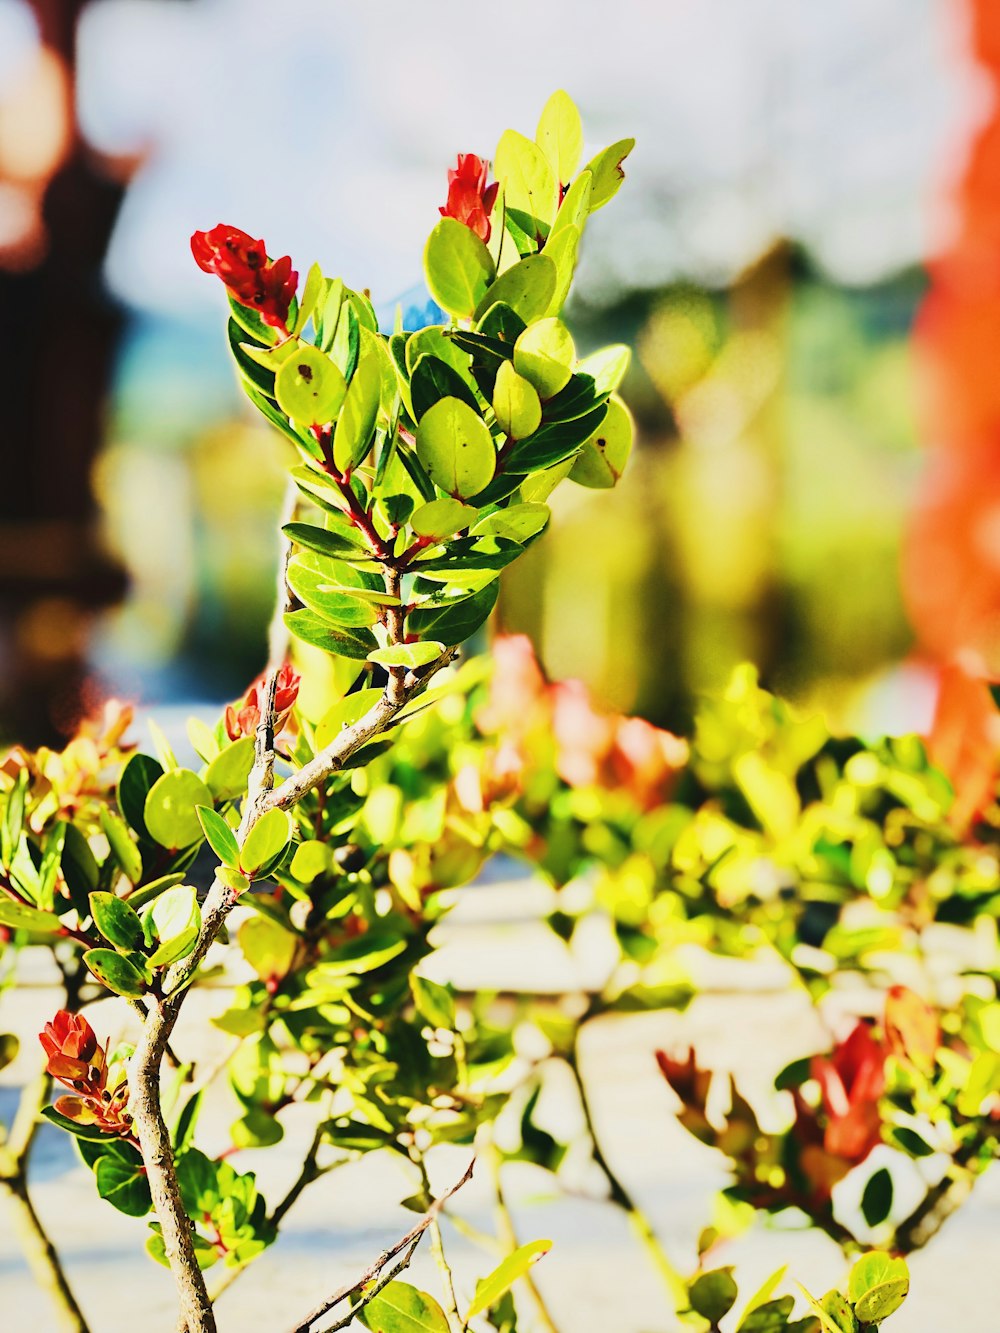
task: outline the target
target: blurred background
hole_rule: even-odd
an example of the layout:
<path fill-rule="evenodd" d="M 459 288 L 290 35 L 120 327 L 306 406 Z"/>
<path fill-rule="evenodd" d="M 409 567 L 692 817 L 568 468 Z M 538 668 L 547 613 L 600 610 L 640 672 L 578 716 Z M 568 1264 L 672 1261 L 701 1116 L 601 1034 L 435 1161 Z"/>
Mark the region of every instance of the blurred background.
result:
<path fill-rule="evenodd" d="M 721 684 L 736 661 L 755 660 L 769 686 L 824 708 L 835 724 L 878 730 L 924 725 L 933 703 L 901 592 L 900 553 L 911 514 L 927 507 L 926 448 L 950 422 L 948 386 L 927 409 L 922 384 L 933 380 L 934 309 L 913 335 L 940 257 L 963 242 L 963 185 L 993 116 L 989 0 L 846 0 L 832 6 L 794 0 L 560 0 L 495 8 L 464 3 L 345 5 L 322 0 L 0 0 L 0 392 L 4 469 L 0 500 L 0 736 L 38 743 L 68 730 L 84 708 L 110 692 L 153 704 L 234 699 L 263 664 L 286 443 L 252 418 L 227 360 L 223 290 L 192 263 L 189 234 L 224 220 L 267 239 L 270 250 L 371 289 L 377 309 L 422 302 L 420 256 L 457 152 L 488 155 L 508 124 L 531 135 L 547 94 L 564 86 L 579 104 L 592 149 L 629 134 L 638 139 L 621 195 L 590 225 L 568 319 L 582 351 L 604 340 L 628 341 L 635 355 L 624 392 L 639 421 L 640 442 L 621 486 L 612 494 L 562 487 L 549 534 L 506 579 L 498 614 L 504 629 L 528 631 L 553 677 L 582 676 L 608 705 L 683 729 L 698 692 Z M 958 272 L 966 292 L 982 295 L 992 234 L 986 226 Z M 989 308 L 956 354 L 964 365 L 995 324 Z M 1000 379 L 984 349 L 969 372 L 978 385 Z M 954 587 L 938 580 L 931 620 L 954 603 Z M 933 551 L 911 579 L 919 593 L 941 564 Z M 920 595 L 913 616 L 930 642 Z M 982 539 L 1000 547 L 1000 522 Z"/>

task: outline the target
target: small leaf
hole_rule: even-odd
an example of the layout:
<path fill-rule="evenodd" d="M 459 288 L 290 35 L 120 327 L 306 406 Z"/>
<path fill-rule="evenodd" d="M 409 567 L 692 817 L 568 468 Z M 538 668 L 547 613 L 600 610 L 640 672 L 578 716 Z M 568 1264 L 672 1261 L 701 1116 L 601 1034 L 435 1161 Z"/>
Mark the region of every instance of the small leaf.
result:
<path fill-rule="evenodd" d="M 97 929 L 112 945 L 125 950 L 139 949 L 144 939 L 142 921 L 130 904 L 108 892 L 94 892 L 89 895 L 90 911 Z"/>
<path fill-rule="evenodd" d="M 583 133 L 580 114 L 571 97 L 563 90 L 558 90 L 550 96 L 541 113 L 536 134 L 536 141 L 550 163 L 559 182 L 565 185 L 570 182 L 579 165 L 583 144 Z"/>
<path fill-rule="evenodd" d="M 374 928 L 363 935 L 348 940 L 337 946 L 335 955 L 326 957 L 308 974 L 307 981 L 309 985 L 321 988 L 324 984 L 337 979 L 366 973 L 375 970 L 406 950 L 406 940 L 394 933 Z"/>
<path fill-rule="evenodd" d="M 274 390 L 279 407 L 293 420 L 304 426 L 324 425 L 334 420 L 340 411 L 347 391 L 344 375 L 331 359 L 317 348 L 307 344 L 300 344 L 296 355 L 285 360 L 275 375 Z"/>
<path fill-rule="evenodd" d="M 373 1333 L 449 1333 L 449 1325 L 441 1308 L 431 1296 L 403 1282 L 397 1280 L 390 1283 L 357 1314 L 359 1321 Z"/>
<path fill-rule="evenodd" d="M 625 344 L 615 344 L 602 348 L 582 359 L 578 364 L 577 373 L 591 376 L 594 381 L 594 392 L 599 395 L 612 392 L 618 389 L 628 369 L 631 358 L 631 351 Z"/>
<path fill-rule="evenodd" d="M 465 1317 L 466 1322 L 491 1307 L 544 1255 L 552 1248 L 552 1240 L 542 1239 L 527 1243 L 519 1247 L 504 1259 L 489 1275 L 477 1282 L 475 1297 Z"/>
<path fill-rule="evenodd" d="M 123 820 L 106 806 L 101 805 L 99 813 L 101 828 L 107 838 L 112 852 L 123 872 L 133 885 L 138 883 L 142 876 L 142 859 L 139 850 L 133 841 Z"/>
<path fill-rule="evenodd" d="M 373 352 L 366 352 L 359 360 L 347 390 L 336 426 L 333 444 L 335 464 L 341 472 L 346 473 L 354 469 L 364 460 L 371 448 L 381 399 L 381 370 L 378 356 Z"/>
<path fill-rule="evenodd" d="M 416 535 L 442 540 L 452 535 L 463 528 L 468 527 L 475 521 L 477 510 L 449 497 L 435 500 L 421 506 L 413 512 L 410 522 L 411 526 Z"/>
<path fill-rule="evenodd" d="M 447 397 L 440 400 L 425 413 L 417 429 L 416 446 L 418 459 L 434 483 L 443 491 L 456 498 L 465 498 L 476 494 L 492 481 L 496 466 L 496 454 L 490 432 L 481 417 L 468 404 L 457 398 Z"/>
<path fill-rule="evenodd" d="M 411 669 L 426 665 L 440 657 L 446 647 L 443 643 L 432 641 L 398 644 L 378 649 L 369 654 L 368 660 L 385 667 L 405 667 Z"/>
<path fill-rule="evenodd" d="M 119 779 L 117 792 L 119 809 L 130 826 L 145 840 L 151 839 L 144 820 L 144 806 L 149 792 L 157 780 L 164 772 L 163 766 L 153 757 L 137 752 L 126 762 Z"/>
<path fill-rule="evenodd" d="M 689 1285 L 689 1297 L 692 1308 L 713 1324 L 717 1324 L 733 1306 L 738 1294 L 738 1287 L 733 1277 L 731 1268 L 721 1268 L 700 1274 Z"/>
<path fill-rule="evenodd" d="M 525 502 L 496 510 L 477 522 L 469 536 L 490 536 L 499 537 L 525 544 L 543 531 L 552 515 L 546 504 Z"/>
<path fill-rule="evenodd" d="M 539 396 L 533 385 L 515 371 L 513 363 L 505 361 L 498 368 L 494 387 L 492 403 L 498 422 L 506 434 L 516 441 L 531 435 L 540 427 L 542 414 Z"/>
<path fill-rule="evenodd" d="M 471 318 L 495 276 L 494 262 L 485 244 L 471 229 L 454 218 L 443 217 L 431 232 L 424 251 L 424 268 L 428 288 L 435 301 L 452 315 Z"/>
<path fill-rule="evenodd" d="M 339 734 L 344 727 L 352 725 L 360 720 L 382 696 L 383 691 L 375 686 L 359 690 L 346 696 L 331 707 L 318 724 L 315 733 L 315 742 L 317 750 L 326 748 Z M 305 843 L 296 851 L 296 859 L 310 845 Z M 300 878 L 297 871 L 293 870 L 293 874 Z"/>
<path fill-rule="evenodd" d="M 240 870 L 252 876 L 254 872 L 280 854 L 290 841 L 292 830 L 291 822 L 285 810 L 275 808 L 267 811 L 251 828 L 240 851 Z"/>
<path fill-rule="evenodd" d="M 518 224 L 533 233 L 547 234 L 556 214 L 559 193 L 556 175 L 545 154 L 537 145 L 514 130 L 508 130 L 503 133 L 497 147 L 494 162 L 494 174 L 503 187 L 508 213 L 519 215 Z"/>
<path fill-rule="evenodd" d="M 223 865 L 235 868 L 239 867 L 239 849 L 234 832 L 220 815 L 210 807 L 198 806 L 196 809 L 207 841 Z"/>
<path fill-rule="evenodd" d="M 86 951 L 83 956 L 85 964 L 97 979 L 109 989 L 120 995 L 134 997 L 143 995 L 147 988 L 147 981 L 142 972 L 126 957 L 110 949 L 98 948 Z"/>
<path fill-rule="evenodd" d="M 136 1164 L 111 1155 L 99 1157 L 95 1167 L 95 1177 L 99 1195 L 114 1206 L 117 1210 L 129 1216 L 143 1217 L 151 1210 L 152 1204 L 150 1189 L 145 1171 L 141 1163 Z"/>
<path fill-rule="evenodd" d="M 204 779 L 216 802 L 229 802 L 237 799 L 246 793 L 249 774 L 252 767 L 254 754 L 254 737 L 246 736 L 225 747 L 209 764 Z"/>
<path fill-rule="evenodd" d="M 0 1034 L 0 1070 L 4 1069 L 16 1059 L 20 1046 L 18 1037 L 11 1033 Z"/>
<path fill-rule="evenodd" d="M 909 1273 L 904 1259 L 895 1259 L 883 1252 L 875 1251 L 861 1257 L 853 1266 L 849 1277 L 848 1296 L 854 1307 L 857 1319 L 863 1324 L 881 1322 L 901 1306 L 909 1288 Z"/>
<path fill-rule="evenodd" d="M 56 915 L 27 905 L 23 905 L 0 895 L 0 925 L 15 929 L 22 929 L 34 932 L 51 934 L 58 933 L 62 928 L 62 923 Z"/>
<path fill-rule="evenodd" d="M 433 1027 L 453 1031 L 456 1023 L 456 1011 L 454 998 L 451 988 L 411 971 L 410 976 L 410 983 L 417 1012 Z"/>
<path fill-rule="evenodd" d="M 202 832 L 196 809 L 198 805 L 213 805 L 212 792 L 198 776 L 189 770 L 177 768 L 164 773 L 154 784 L 146 797 L 144 809 L 144 821 L 150 836 L 163 847 L 174 850 L 188 847 L 202 840 Z"/>
<path fill-rule="evenodd" d="M 596 156 L 586 167 L 593 177 L 590 204 L 590 212 L 596 211 L 610 201 L 618 191 L 624 179 L 622 164 L 635 146 L 635 138 L 626 138 L 611 145 Z"/>
<path fill-rule="evenodd" d="M 178 961 L 190 953 L 199 934 L 202 921 L 195 888 L 190 885 L 180 885 L 165 892 L 154 901 L 147 919 L 147 932 L 154 933 L 154 938 L 159 941 L 159 946 L 148 959 L 149 967 L 162 967 Z"/>
<path fill-rule="evenodd" d="M 904 1126 L 894 1126 L 888 1132 L 888 1137 L 890 1142 L 912 1157 L 919 1158 L 932 1155 L 935 1150 L 919 1135 L 913 1130 Z"/>
<path fill-rule="evenodd" d="M 337 627 L 310 610 L 301 610 L 285 614 L 285 623 L 294 635 L 310 645 L 339 656 L 361 661 L 366 660 L 369 652 L 378 646 L 374 634 L 366 627 L 349 628 L 342 626 Z"/>
<path fill-rule="evenodd" d="M 282 979 L 289 971 L 297 949 L 297 937 L 272 920 L 255 914 L 243 922 L 238 931 L 239 944 L 247 961 L 262 981 L 266 982 L 273 978 Z"/>
<path fill-rule="evenodd" d="M 584 443 L 572 466 L 569 476 L 577 484 L 590 488 L 613 488 L 621 477 L 632 450 L 634 427 L 631 414 L 621 401 L 615 398 L 608 403 L 606 416 L 599 427 Z"/>
<path fill-rule="evenodd" d="M 546 253 L 527 256 L 507 270 L 489 287 L 476 308 L 475 318 L 480 321 L 494 304 L 501 303 L 510 308 L 527 324 L 546 314 L 556 292 L 559 275 L 557 263 L 546 249 Z"/>
<path fill-rule="evenodd" d="M 543 400 L 552 398 L 570 381 L 575 355 L 575 348 L 569 331 L 561 321 L 550 316 L 531 325 L 518 337 L 514 350 L 513 361 L 515 370 L 533 385 Z"/>

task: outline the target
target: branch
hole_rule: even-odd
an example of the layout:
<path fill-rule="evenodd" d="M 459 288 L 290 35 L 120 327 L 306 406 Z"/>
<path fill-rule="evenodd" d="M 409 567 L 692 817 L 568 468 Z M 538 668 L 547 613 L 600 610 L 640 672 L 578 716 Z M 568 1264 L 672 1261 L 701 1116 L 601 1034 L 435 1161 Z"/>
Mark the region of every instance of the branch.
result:
<path fill-rule="evenodd" d="M 289 592 L 287 580 L 287 572 L 292 553 L 292 542 L 283 541 L 281 557 L 278 570 L 275 606 L 268 632 L 268 669 L 272 670 L 281 666 L 288 655 L 289 631 L 285 621 L 285 613 L 291 610 L 294 604 Z M 280 519 L 280 529 L 294 520 L 297 507 L 297 488 L 294 480 L 288 478 Z"/>
<path fill-rule="evenodd" d="M 162 1229 L 167 1256 L 180 1294 L 182 1317 L 189 1333 L 215 1333 L 216 1326 L 205 1282 L 195 1259 L 190 1221 L 180 1199 L 170 1139 L 160 1108 L 159 1070 L 187 988 L 238 899 L 238 894 L 217 878 L 204 902 L 202 926 L 192 954 L 169 970 L 164 986 L 164 997 L 153 1002 L 130 1065 L 131 1108 L 150 1186 L 154 1208 Z M 457 649 L 450 649 L 419 673 L 408 671 L 394 698 L 390 697 L 390 686 L 362 719 L 341 731 L 329 745 L 277 788 L 273 787 L 276 669 L 268 677 L 261 720 L 255 740 L 255 757 L 237 840 L 241 846 L 257 821 L 271 808 L 287 808 L 346 764 L 355 753 L 387 728 L 404 706 L 423 689 L 428 679 L 452 659 Z"/>
<path fill-rule="evenodd" d="M 406 1267 L 424 1232 L 433 1225 L 446 1202 L 471 1179 L 475 1164 L 474 1157 L 460 1180 L 443 1194 L 434 1200 L 419 1222 L 394 1245 L 380 1254 L 358 1280 L 339 1289 L 329 1298 L 325 1300 L 292 1329 L 289 1333 L 310 1333 L 312 1326 L 325 1314 L 372 1282 L 378 1283 L 374 1289 L 362 1297 L 361 1301 L 353 1307 L 347 1318 L 329 1327 L 324 1333 L 333 1333 L 348 1326 L 359 1310 L 365 1305 L 391 1280 Z M 389 1274 L 383 1277 L 384 1269 L 405 1251 L 404 1260 Z"/>

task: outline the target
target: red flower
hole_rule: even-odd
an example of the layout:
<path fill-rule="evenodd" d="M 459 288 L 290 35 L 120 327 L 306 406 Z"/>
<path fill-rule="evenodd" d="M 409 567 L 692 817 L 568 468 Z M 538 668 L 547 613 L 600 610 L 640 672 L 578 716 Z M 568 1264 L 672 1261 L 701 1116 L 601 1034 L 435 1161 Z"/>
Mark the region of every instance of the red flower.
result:
<path fill-rule="evenodd" d="M 438 210 L 442 216 L 454 218 L 468 227 L 485 242 L 489 240 L 491 229 L 489 218 L 498 190 L 498 183 L 486 185 L 489 163 L 472 154 L 458 154 L 457 169 L 448 170 L 449 185 L 447 203 Z"/>
<path fill-rule="evenodd" d="M 264 702 L 265 675 L 261 675 L 251 686 L 241 705 L 228 705 L 225 711 L 225 726 L 229 738 L 234 741 L 243 736 L 254 736 L 261 719 L 261 709 Z M 285 662 L 279 672 L 275 697 L 275 738 L 277 738 L 285 726 L 298 695 L 301 677 L 292 665 Z"/>
<path fill-rule="evenodd" d="M 91 1125 L 108 1133 L 132 1137 L 132 1119 L 127 1110 L 128 1085 L 122 1076 L 109 1090 L 106 1050 L 98 1043 L 95 1032 L 84 1017 L 60 1010 L 38 1036 L 47 1056 L 46 1071 L 77 1095 L 59 1097 L 54 1104 L 57 1112 L 78 1123 Z"/>
<path fill-rule="evenodd" d="M 273 262 L 268 261 L 263 240 L 255 240 L 242 230 L 220 223 L 209 232 L 195 232 L 191 238 L 191 247 L 195 260 L 203 271 L 220 277 L 231 295 L 240 303 L 256 310 L 265 322 L 282 331 L 286 330 L 289 307 L 296 290 L 298 275 L 291 267 L 291 257 L 285 256 Z"/>
<path fill-rule="evenodd" d="M 826 1121 L 822 1145 L 826 1152 L 855 1164 L 862 1162 L 881 1141 L 878 1101 L 885 1089 L 885 1049 L 873 1036 L 867 1023 L 859 1022 L 848 1037 L 828 1056 L 817 1056 L 812 1059 L 810 1073 L 820 1084 Z"/>

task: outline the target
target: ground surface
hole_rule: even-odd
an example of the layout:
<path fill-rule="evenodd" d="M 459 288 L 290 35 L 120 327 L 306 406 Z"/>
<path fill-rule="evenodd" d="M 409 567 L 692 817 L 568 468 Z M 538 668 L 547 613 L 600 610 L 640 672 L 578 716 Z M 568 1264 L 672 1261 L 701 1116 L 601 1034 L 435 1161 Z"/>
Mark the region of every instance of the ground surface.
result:
<path fill-rule="evenodd" d="M 708 1218 L 711 1196 L 726 1181 L 716 1154 L 698 1144 L 673 1120 L 671 1095 L 655 1070 L 654 1048 L 696 1045 L 708 1065 L 733 1068 L 747 1092 L 765 1102 L 772 1074 L 791 1058 L 822 1045 L 812 1012 L 774 969 L 702 960 L 698 965 L 709 990 L 685 1011 L 601 1021 L 589 1031 L 584 1056 L 595 1118 L 612 1164 L 649 1213 L 667 1248 L 684 1269 L 693 1267 L 693 1240 Z M 340 1168 L 306 1191 L 287 1220 L 278 1243 L 235 1283 L 218 1305 L 220 1333 L 282 1333 L 326 1294 L 360 1273 L 382 1248 L 400 1236 L 414 1220 L 396 1202 L 415 1188 L 398 1164 L 377 1158 Z M 673 1328 L 656 1279 L 618 1211 L 598 1199 L 554 1197 L 546 1177 L 532 1166 L 511 1166 L 506 1183 L 521 1239 L 550 1236 L 555 1247 L 534 1273 L 562 1333 L 668 1333 Z M 33 1165 L 33 1195 L 95 1333 L 136 1326 L 146 1333 L 171 1333 L 175 1325 L 171 1280 L 142 1253 L 147 1223 L 126 1218 L 100 1201 L 67 1136 L 47 1126 L 40 1133 Z M 548 933 L 531 922 L 541 892 L 522 884 L 468 889 L 441 943 L 436 968 L 459 983 L 538 988 L 540 976 L 554 991 L 595 980 L 602 967 L 600 941 L 582 958 L 572 959 Z M 1000 1171 L 992 1172 L 926 1251 L 912 1259 L 912 1298 L 886 1328 L 892 1333 L 937 1333 L 945 1329 L 990 1333 L 1000 1304 Z M 786 1260 L 794 1277 L 821 1292 L 844 1272 L 839 1252 L 821 1236 L 760 1228 L 718 1253 L 718 1263 L 735 1263 L 744 1294 Z M 0 1199 L 0 1330 L 54 1331 L 55 1322 L 20 1258 Z M 16 1030 L 33 1060 L 35 1035 L 59 1002 L 42 954 L 26 959 L 24 986 L 0 999 L 0 1030 Z M 278 1198 L 296 1174 L 296 1160 L 312 1131 L 303 1119 L 275 1149 L 238 1156 L 239 1170 L 254 1169 L 266 1196 Z M 176 1048 L 197 1056 L 219 1048 L 220 1035 L 206 1020 L 226 1006 L 224 990 L 196 993 L 185 1008 Z M 468 1295 L 490 1261 L 477 1246 L 448 1227 L 446 1234 L 461 1290 Z M 208 1152 L 223 1148 L 236 1109 L 225 1091 L 208 1106 L 199 1140 Z M 492 1233 L 489 1186 L 482 1172 L 461 1194 L 456 1208 L 475 1228 Z M 469 1152 L 455 1147 L 432 1161 L 433 1184 L 441 1190 L 462 1174 Z M 0 1077 L 0 1113 L 8 1114 L 29 1064 L 25 1054 Z M 125 1035 L 129 1013 L 113 1001 L 87 1012 L 102 1030 Z M 548 1114 L 580 1130 L 571 1097 L 552 1088 Z M 437 1279 L 427 1253 L 418 1253 L 410 1279 L 434 1292 Z M 601 1180 L 582 1175 L 578 1184 L 600 1195 Z M 753 988 L 734 999 L 728 988 L 736 981 Z"/>

